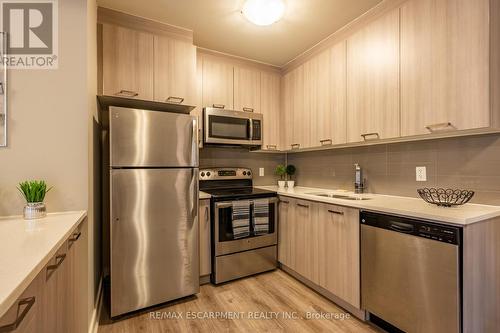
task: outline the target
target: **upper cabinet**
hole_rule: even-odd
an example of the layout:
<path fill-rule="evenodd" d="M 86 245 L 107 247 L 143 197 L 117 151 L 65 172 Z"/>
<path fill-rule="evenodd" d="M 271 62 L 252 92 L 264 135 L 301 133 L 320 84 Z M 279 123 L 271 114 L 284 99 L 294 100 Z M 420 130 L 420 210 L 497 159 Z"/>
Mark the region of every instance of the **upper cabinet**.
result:
<path fill-rule="evenodd" d="M 233 66 L 232 64 L 208 57 L 203 57 L 202 72 L 202 103 L 203 107 L 216 107 L 228 109 L 234 109 L 233 98 Z"/>
<path fill-rule="evenodd" d="M 153 48 L 154 36 L 148 33 L 109 24 L 103 24 L 102 29 L 102 92 L 104 95 L 128 97 L 149 100 L 153 100 Z"/>
<path fill-rule="evenodd" d="M 490 127 L 489 79 L 489 0 L 412 0 L 402 4 L 401 13 L 401 127 L 403 136 L 417 135 L 456 129 L 460 130 L 486 127 Z"/>
<path fill-rule="evenodd" d="M 154 99 L 160 102 L 181 103 L 189 105 L 197 105 L 196 99 L 197 95 L 196 86 L 196 47 L 192 43 L 163 36 L 154 36 Z"/>
<path fill-rule="evenodd" d="M 369 24 L 347 39 L 347 108 L 348 142 L 358 142 L 364 140 L 394 138 L 400 136 L 399 85 L 399 9 L 395 9 L 386 14 Z"/>
<path fill-rule="evenodd" d="M 261 72 L 257 69 L 247 68 L 237 66 L 239 67 L 234 67 L 234 109 L 239 111 L 254 112 L 261 113 Z"/>
<path fill-rule="evenodd" d="M 263 150 L 276 150 L 280 149 L 280 112 L 281 100 L 280 96 L 281 86 L 281 76 L 279 73 L 267 72 L 262 71 L 261 75 L 260 94 L 261 98 L 260 111 L 263 115 L 264 122 L 263 131 Z"/>

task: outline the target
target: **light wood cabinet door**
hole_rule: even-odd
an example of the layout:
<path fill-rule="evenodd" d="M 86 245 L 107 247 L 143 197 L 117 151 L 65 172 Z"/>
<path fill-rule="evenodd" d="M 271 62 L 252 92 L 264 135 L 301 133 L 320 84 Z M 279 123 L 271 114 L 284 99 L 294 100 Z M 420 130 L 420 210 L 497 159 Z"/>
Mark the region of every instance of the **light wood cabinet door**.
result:
<path fill-rule="evenodd" d="M 395 9 L 379 18 L 347 39 L 347 110 L 348 142 L 356 142 L 378 138 L 382 139 L 400 137 L 399 77 L 399 9 Z"/>
<path fill-rule="evenodd" d="M 280 134 L 281 147 L 283 150 L 287 150 L 291 149 L 293 129 L 293 122 L 294 106 L 292 97 L 293 93 L 293 86 L 292 82 L 294 77 L 293 72 L 289 72 L 282 77 L 282 90 L 281 94 L 282 98 L 282 107 L 280 113 L 280 118 L 283 125 L 281 129 Z"/>
<path fill-rule="evenodd" d="M 312 79 L 309 72 L 305 73 L 305 66 L 302 65 L 291 72 L 291 102 L 293 106 L 292 119 L 292 130 L 290 148 L 293 149 L 297 149 L 310 147 L 310 116 L 310 108 L 306 107 L 305 88 L 306 80 L 311 80 Z"/>
<path fill-rule="evenodd" d="M 293 269 L 301 275 L 314 282 L 317 281 L 318 272 L 317 259 L 316 254 L 317 256 L 317 243 L 315 240 L 317 227 L 316 223 L 317 217 L 317 204 L 313 202 L 301 200 L 296 200 L 295 202 L 293 222 L 292 225 L 294 236 L 291 250 L 294 264 Z"/>
<path fill-rule="evenodd" d="M 351 208 L 344 207 L 326 204 L 319 204 L 317 236 L 319 251 L 319 285 L 354 306 L 360 308 L 360 293 L 359 224 L 359 210 Z"/>
<path fill-rule="evenodd" d="M 103 95 L 117 96 L 142 99 L 147 100 L 153 100 L 153 35 L 148 33 L 142 32 L 108 24 L 103 24 L 102 33 L 102 53 Z"/>
<path fill-rule="evenodd" d="M 261 72 L 255 69 L 243 67 L 234 67 L 234 109 L 240 111 L 252 112 L 261 113 Z"/>
<path fill-rule="evenodd" d="M 264 126 L 263 127 L 263 150 L 276 150 L 280 149 L 280 104 L 281 79 L 280 74 L 276 73 L 262 71 L 261 74 L 261 83 L 260 87 L 261 91 L 261 106 L 260 111 L 263 115 Z"/>
<path fill-rule="evenodd" d="M 284 265 L 292 268 L 291 258 L 292 242 L 292 230 L 294 222 L 293 220 L 294 216 L 294 208 L 295 202 L 293 199 L 285 197 L 281 197 L 279 203 L 279 215 L 278 238 L 278 261 Z"/>
<path fill-rule="evenodd" d="M 402 136 L 425 134 L 438 131 L 458 129 L 458 130 L 490 127 L 489 85 L 489 0 L 410 0 L 401 6 L 401 114 Z"/>
<path fill-rule="evenodd" d="M 211 240 L 210 217 L 210 200 L 200 200 L 199 207 L 199 237 L 200 265 L 200 276 L 205 276 L 211 274 Z"/>
<path fill-rule="evenodd" d="M 161 102 L 167 102 L 191 105 L 196 105 L 196 47 L 190 43 L 162 36 L 154 36 L 154 100 Z"/>
<path fill-rule="evenodd" d="M 76 229 L 68 239 L 68 256 L 67 263 L 69 267 L 69 273 L 67 285 L 69 294 L 68 299 L 69 308 L 68 321 L 69 332 L 84 332 L 87 328 L 88 323 L 87 318 L 88 312 L 87 305 L 88 292 L 87 294 L 88 278 L 88 224 L 86 218 Z"/>
<path fill-rule="evenodd" d="M 305 95 L 310 109 L 311 119 L 311 146 L 321 146 L 346 143 L 346 46 L 345 42 L 341 42 L 311 59 L 306 64 L 306 73 L 310 72 L 310 80 L 305 81 L 308 83 Z"/>
<path fill-rule="evenodd" d="M 221 107 L 227 109 L 234 109 L 233 98 L 233 65 L 207 57 L 203 57 L 202 80 L 202 102 L 204 107 Z"/>

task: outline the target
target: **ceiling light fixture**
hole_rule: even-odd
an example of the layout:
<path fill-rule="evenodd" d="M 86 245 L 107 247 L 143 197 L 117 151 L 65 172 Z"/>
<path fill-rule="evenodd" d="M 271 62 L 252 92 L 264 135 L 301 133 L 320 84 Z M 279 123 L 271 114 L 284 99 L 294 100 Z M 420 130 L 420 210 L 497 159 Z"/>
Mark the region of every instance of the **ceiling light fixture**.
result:
<path fill-rule="evenodd" d="M 283 0 L 247 0 L 244 5 L 242 11 L 243 15 L 252 23 L 260 26 L 267 26 L 272 24 L 280 20 L 284 13 L 285 9 L 285 5 Z"/>

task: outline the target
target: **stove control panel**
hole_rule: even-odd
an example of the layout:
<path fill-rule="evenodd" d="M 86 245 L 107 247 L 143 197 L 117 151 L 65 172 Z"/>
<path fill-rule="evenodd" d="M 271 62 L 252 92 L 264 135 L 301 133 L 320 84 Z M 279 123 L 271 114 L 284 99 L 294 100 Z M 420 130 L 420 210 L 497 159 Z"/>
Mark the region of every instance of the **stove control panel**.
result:
<path fill-rule="evenodd" d="M 199 179 L 204 181 L 209 180 L 225 180 L 246 179 L 252 179 L 252 170 L 245 168 L 204 168 L 199 170 Z"/>

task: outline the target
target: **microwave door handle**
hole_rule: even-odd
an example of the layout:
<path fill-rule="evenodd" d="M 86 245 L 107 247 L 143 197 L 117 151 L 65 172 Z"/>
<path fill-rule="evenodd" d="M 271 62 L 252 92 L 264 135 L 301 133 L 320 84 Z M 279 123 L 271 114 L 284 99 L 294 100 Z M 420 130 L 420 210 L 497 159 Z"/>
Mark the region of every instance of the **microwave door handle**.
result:
<path fill-rule="evenodd" d="M 253 139 L 253 120 L 251 119 L 247 120 L 249 121 L 249 140 L 252 141 Z"/>

